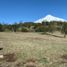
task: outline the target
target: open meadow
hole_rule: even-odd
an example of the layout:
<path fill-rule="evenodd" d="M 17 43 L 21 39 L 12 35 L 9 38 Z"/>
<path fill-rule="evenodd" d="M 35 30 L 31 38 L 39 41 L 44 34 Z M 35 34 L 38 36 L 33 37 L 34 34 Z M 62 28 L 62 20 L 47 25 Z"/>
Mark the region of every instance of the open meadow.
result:
<path fill-rule="evenodd" d="M 53 36 L 51 35 L 47 35 L 39 33 L 28 33 L 30 32 L 26 33 L 22 33 L 18 32 L 14 33 L 15 32 L 0 32 L 0 48 L 4 48 L 1 50 L 0 51 L 0 55 L 4 55 L 5 58 L 4 59 L 0 59 L 0 67 L 67 67 L 67 38 L 63 38 L 63 35 L 60 36 L 62 37 Z"/>

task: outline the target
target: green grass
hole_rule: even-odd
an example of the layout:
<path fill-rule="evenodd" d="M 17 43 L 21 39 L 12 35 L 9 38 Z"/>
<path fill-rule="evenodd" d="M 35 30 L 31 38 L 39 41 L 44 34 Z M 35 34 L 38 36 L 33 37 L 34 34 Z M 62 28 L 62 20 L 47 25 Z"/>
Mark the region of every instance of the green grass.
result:
<path fill-rule="evenodd" d="M 67 54 L 67 38 L 61 38 L 48 35 L 43 35 L 39 33 L 17 33 L 19 32 L 15 33 L 13 33 L 9 32 L 11 33 L 6 32 L 5 34 L 5 32 L 1 32 L 0 35 L 0 47 L 3 47 L 3 49 L 1 52 L 0 50 L 0 54 L 15 53 L 17 56 L 17 61 L 12 63 L 8 63 L 4 61 L 4 63 L 2 63 L 2 66 L 5 67 L 3 66 L 7 64 L 6 63 L 10 65 L 12 67 L 14 66 L 15 67 L 14 65 L 16 65 L 16 63 L 20 62 L 21 63 L 27 60 L 28 59 L 32 58 L 37 59 L 37 63 L 38 67 L 46 67 L 44 66 L 49 67 L 64 67 L 65 64 L 65 67 L 67 63 L 62 63 L 60 62 L 65 60 L 62 58 L 61 57 L 62 55 Z"/>

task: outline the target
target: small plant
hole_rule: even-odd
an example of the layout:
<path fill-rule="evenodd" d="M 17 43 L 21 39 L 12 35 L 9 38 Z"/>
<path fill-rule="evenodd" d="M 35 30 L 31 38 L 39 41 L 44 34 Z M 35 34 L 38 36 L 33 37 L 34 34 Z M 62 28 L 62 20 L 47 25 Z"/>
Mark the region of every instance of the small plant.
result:
<path fill-rule="evenodd" d="M 47 58 L 41 58 L 39 61 L 39 62 L 44 63 L 48 63 L 48 62 Z"/>

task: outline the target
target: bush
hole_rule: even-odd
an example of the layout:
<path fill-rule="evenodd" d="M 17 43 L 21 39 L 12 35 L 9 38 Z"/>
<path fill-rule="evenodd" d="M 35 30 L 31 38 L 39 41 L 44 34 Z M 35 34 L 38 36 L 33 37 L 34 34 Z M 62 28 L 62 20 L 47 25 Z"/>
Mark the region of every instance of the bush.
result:
<path fill-rule="evenodd" d="M 48 27 L 43 26 L 36 28 L 36 30 L 34 31 L 39 32 L 48 32 Z"/>
<path fill-rule="evenodd" d="M 24 32 L 29 32 L 28 28 L 24 27 L 23 27 L 21 31 Z"/>
<path fill-rule="evenodd" d="M 61 33 L 64 33 L 64 37 L 66 37 L 67 33 L 67 23 L 64 23 L 62 27 Z"/>

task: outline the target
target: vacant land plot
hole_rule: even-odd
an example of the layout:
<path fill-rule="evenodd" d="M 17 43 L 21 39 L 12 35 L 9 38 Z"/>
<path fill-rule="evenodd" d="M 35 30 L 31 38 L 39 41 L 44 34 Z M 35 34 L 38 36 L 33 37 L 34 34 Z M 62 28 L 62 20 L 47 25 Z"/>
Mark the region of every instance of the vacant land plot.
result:
<path fill-rule="evenodd" d="M 17 33 L 19 32 L 15 33 L 10 33 L 12 32 L 8 33 L 2 32 L 0 34 L 0 48 L 4 48 L 1 50 L 0 49 L 0 54 L 3 55 L 4 55 L 5 59 L 1 59 L 0 62 L 0 67 L 67 67 L 67 38 L 53 37 L 55 36 L 47 35 L 43 35 L 39 33 Z"/>

